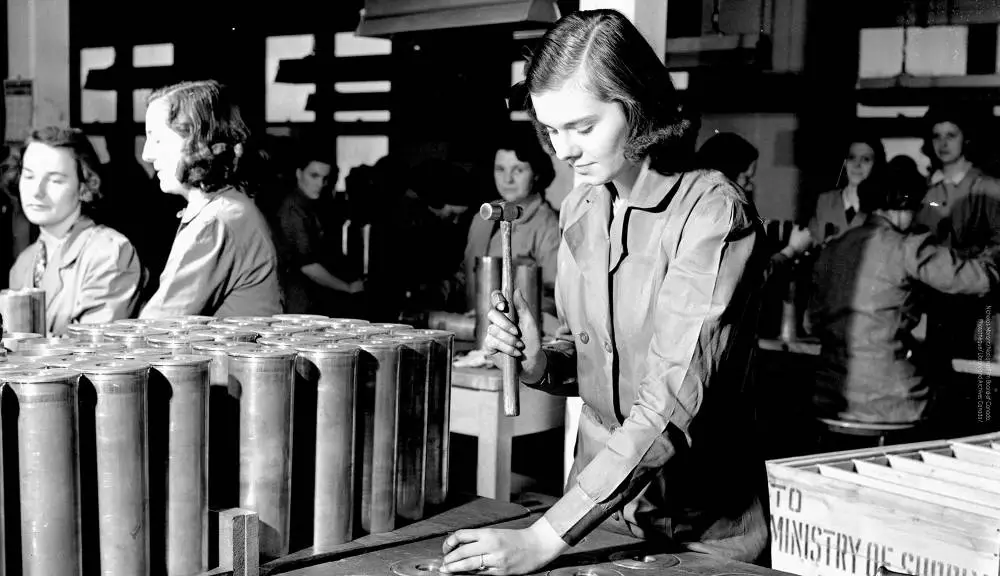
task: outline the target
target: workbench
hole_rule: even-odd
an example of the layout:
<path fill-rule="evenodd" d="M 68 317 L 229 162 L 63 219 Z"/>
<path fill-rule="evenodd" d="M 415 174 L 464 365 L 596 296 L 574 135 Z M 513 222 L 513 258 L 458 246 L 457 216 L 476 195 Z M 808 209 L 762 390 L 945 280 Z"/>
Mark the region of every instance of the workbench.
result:
<path fill-rule="evenodd" d="M 514 437 L 561 428 L 564 423 L 565 399 L 532 389 L 525 386 L 520 387 L 520 415 L 516 417 L 505 417 L 503 410 L 502 385 L 502 372 L 495 368 L 453 368 L 450 423 L 452 433 L 476 436 L 478 444 L 476 475 L 477 495 L 509 502 L 511 490 L 511 445 Z M 561 454 L 553 457 L 561 458 Z"/>
<path fill-rule="evenodd" d="M 782 458 L 809 454 L 813 452 L 810 411 L 815 370 L 821 347 L 816 339 L 803 338 L 791 341 L 760 339 L 757 360 L 756 385 L 758 397 L 757 420 L 766 459 Z M 989 433 L 997 430 L 1000 425 L 992 412 L 992 400 L 1000 394 L 1000 363 L 993 361 L 980 361 L 969 359 L 952 359 L 951 364 L 954 374 L 948 374 L 945 386 L 937 386 L 935 402 L 936 419 L 948 423 L 949 428 L 939 434 L 960 436 Z"/>
<path fill-rule="evenodd" d="M 738 562 L 719 559 L 702 554 L 683 551 L 652 550 L 643 547 L 643 542 L 638 539 L 598 529 L 550 565 L 536 574 L 558 576 L 702 576 L 728 575 L 773 576 L 786 573 Z M 422 560 L 440 561 L 443 541 L 453 531 L 467 527 L 462 524 L 461 514 L 447 513 L 449 517 L 437 516 L 413 525 L 409 529 L 419 529 L 423 525 L 433 526 L 436 530 L 426 530 L 424 539 L 401 541 L 396 545 L 367 550 L 358 550 L 356 554 L 325 563 L 284 572 L 290 576 L 392 576 L 392 566 L 401 563 L 412 564 Z M 541 511 L 530 512 L 519 506 L 480 499 L 467 504 L 464 508 L 470 513 L 487 511 L 498 518 L 506 518 L 492 525 L 498 528 L 525 528 L 542 515 Z M 654 568 L 635 569 L 613 563 L 612 559 L 617 553 L 630 558 L 652 555 Z M 429 570 L 426 576 L 438 576 L 438 572 Z M 662 565 L 677 561 L 675 565 L 667 567 Z M 477 513 L 476 517 L 482 518 L 485 514 Z M 609 569 L 616 572 L 604 572 Z"/>

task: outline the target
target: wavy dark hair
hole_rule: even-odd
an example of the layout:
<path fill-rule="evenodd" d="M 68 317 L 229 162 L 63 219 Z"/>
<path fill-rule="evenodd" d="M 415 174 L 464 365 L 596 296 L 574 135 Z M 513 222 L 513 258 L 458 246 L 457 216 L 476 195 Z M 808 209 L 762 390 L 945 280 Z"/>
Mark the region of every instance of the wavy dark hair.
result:
<path fill-rule="evenodd" d="M 887 158 L 885 148 L 881 139 L 873 133 L 855 126 L 848 132 L 847 137 L 841 140 L 843 148 L 843 155 L 844 161 L 839 171 L 835 189 L 840 190 L 847 186 L 846 165 L 846 159 L 850 151 L 850 147 L 856 143 L 862 143 L 867 145 L 873 150 L 874 156 L 872 169 L 865 181 L 871 180 L 874 184 L 884 182 L 887 168 Z M 870 185 L 868 186 L 859 186 L 858 193 L 861 212 L 869 212 L 875 209 L 879 200 L 878 185 Z M 874 192 L 875 196 L 870 195 Z"/>
<path fill-rule="evenodd" d="M 19 201 L 19 186 L 24 154 L 30 144 L 37 143 L 68 150 L 75 160 L 77 175 L 80 185 L 81 211 L 92 216 L 95 208 L 102 198 L 100 169 L 101 163 L 95 148 L 82 130 L 64 126 L 52 125 L 32 130 L 23 143 L 11 147 L 9 154 L 0 167 L 0 185 L 15 202 Z"/>
<path fill-rule="evenodd" d="M 185 139 L 184 161 L 179 169 L 178 180 L 184 185 L 202 189 L 207 192 L 215 192 L 228 187 L 234 187 L 249 193 L 252 182 L 247 176 L 248 172 L 246 164 L 250 155 L 246 147 L 251 135 L 228 88 L 213 80 L 183 82 L 156 90 L 147 98 L 147 105 L 162 99 L 168 104 L 168 122 L 170 127 Z"/>
<path fill-rule="evenodd" d="M 519 161 L 527 163 L 531 166 L 535 179 L 532 188 L 532 193 L 537 193 L 542 195 L 555 178 L 555 173 L 551 157 L 540 145 L 539 140 L 533 135 L 531 130 L 521 130 L 514 126 L 511 126 L 501 132 L 496 141 L 493 150 L 495 155 L 488 160 L 492 171 L 496 151 L 503 150 L 512 151 Z"/>
<path fill-rule="evenodd" d="M 869 209 L 918 211 L 927 189 L 926 179 L 920 174 L 916 162 L 907 155 L 897 155 L 887 164 L 885 169 L 878 174 L 874 173 L 859 186 L 859 193 L 869 199 Z"/>
<path fill-rule="evenodd" d="M 667 70 L 642 35 L 626 17 L 613 9 L 574 12 L 560 19 L 544 36 L 539 50 L 530 58 L 525 72 L 527 93 L 534 95 L 557 89 L 579 72 L 583 73 L 585 88 L 601 101 L 621 103 L 629 128 L 625 149 L 625 157 L 632 162 L 642 162 L 648 155 L 652 167 L 662 173 L 673 173 L 691 169 L 700 121 L 698 114 L 682 107 Z M 542 145 L 550 152 L 554 151 L 544 126 L 539 123 L 529 97 L 524 105 L 536 126 Z"/>
<path fill-rule="evenodd" d="M 714 135 L 703 143 L 696 156 L 696 164 L 698 168 L 716 170 L 722 173 L 730 180 L 735 182 L 738 176 L 749 168 L 759 157 L 759 150 L 739 134 L 728 132 L 722 132 Z"/>

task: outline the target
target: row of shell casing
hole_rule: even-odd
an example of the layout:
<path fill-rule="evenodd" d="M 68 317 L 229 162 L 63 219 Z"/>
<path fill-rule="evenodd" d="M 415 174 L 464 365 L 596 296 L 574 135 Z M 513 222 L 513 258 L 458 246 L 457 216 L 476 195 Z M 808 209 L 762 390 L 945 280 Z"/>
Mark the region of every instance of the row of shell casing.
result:
<path fill-rule="evenodd" d="M 18 514 L 21 534 L 4 534 L 4 554 L 19 554 L 24 574 L 196 574 L 208 569 L 208 509 L 242 508 L 258 513 L 261 557 L 267 561 L 310 546 L 317 552 L 368 533 L 391 532 L 399 523 L 422 519 L 426 508 L 441 504 L 447 496 L 451 366 L 454 343 L 453 333 L 344 319 L 285 315 L 269 318 L 182 318 L 138 324 L 134 321 L 74 328 L 72 338 L 48 339 L 39 337 L 5 340 L 12 350 L 0 367 L 0 421 L 4 438 L 4 515 Z M 226 339 L 243 331 L 257 334 L 256 343 Z"/>

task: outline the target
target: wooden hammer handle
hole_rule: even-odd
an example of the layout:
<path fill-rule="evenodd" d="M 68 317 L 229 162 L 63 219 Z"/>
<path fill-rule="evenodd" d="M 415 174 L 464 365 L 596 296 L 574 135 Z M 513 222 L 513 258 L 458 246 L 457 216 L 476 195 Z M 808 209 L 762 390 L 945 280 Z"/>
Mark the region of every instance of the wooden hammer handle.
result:
<path fill-rule="evenodd" d="M 511 247 L 512 222 L 503 220 L 500 226 L 503 257 L 502 282 L 502 293 L 507 302 L 507 317 L 517 326 L 518 322 L 517 314 L 514 302 L 514 290 L 515 280 Z M 502 376 L 503 380 L 502 389 L 504 408 L 505 416 L 519 416 L 519 398 L 520 364 L 516 357 L 504 356 L 502 366 Z"/>

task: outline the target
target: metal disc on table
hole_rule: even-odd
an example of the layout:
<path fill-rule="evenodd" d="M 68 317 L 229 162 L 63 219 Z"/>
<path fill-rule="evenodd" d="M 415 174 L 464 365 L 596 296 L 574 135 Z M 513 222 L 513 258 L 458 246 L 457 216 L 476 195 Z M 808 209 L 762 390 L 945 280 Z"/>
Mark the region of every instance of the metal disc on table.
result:
<path fill-rule="evenodd" d="M 399 576 L 437 576 L 440 574 L 439 570 L 442 565 L 442 560 L 439 558 L 432 558 L 428 559 L 419 559 L 398 561 L 390 565 L 390 575 Z"/>
<path fill-rule="evenodd" d="M 659 554 L 653 555 L 631 552 L 619 552 L 611 555 L 610 559 L 614 565 L 635 570 L 650 570 L 666 568 L 678 565 L 680 561 L 675 555 L 669 554 Z"/>
<path fill-rule="evenodd" d="M 622 576 L 621 573 L 615 570 L 598 566 L 578 566 L 574 567 L 565 567 L 549 571 L 547 576 Z"/>

